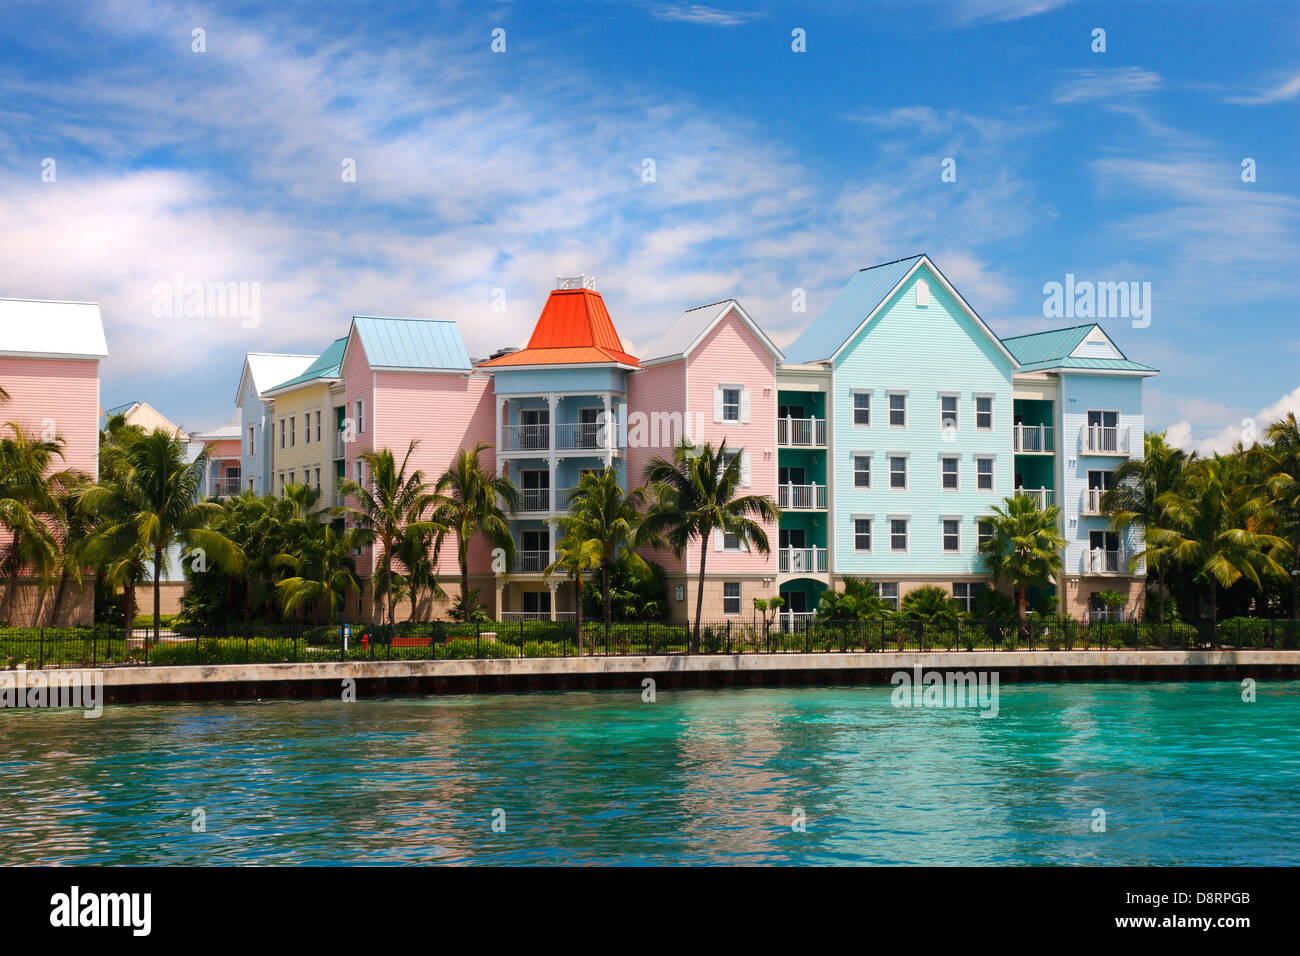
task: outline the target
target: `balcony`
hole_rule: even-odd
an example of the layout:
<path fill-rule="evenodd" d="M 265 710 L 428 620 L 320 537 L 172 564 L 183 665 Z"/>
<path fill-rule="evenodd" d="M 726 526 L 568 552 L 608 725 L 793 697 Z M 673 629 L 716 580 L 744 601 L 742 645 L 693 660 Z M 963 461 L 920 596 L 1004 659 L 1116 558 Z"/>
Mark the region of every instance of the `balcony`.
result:
<path fill-rule="evenodd" d="M 226 476 L 211 479 L 209 495 L 214 497 L 223 498 L 238 496 L 241 492 L 241 478 L 237 476 L 233 477 Z"/>
<path fill-rule="evenodd" d="M 827 571 L 827 548 L 778 548 L 778 573 L 823 573 Z"/>
<path fill-rule="evenodd" d="M 815 620 L 816 612 L 781 612 L 778 616 L 778 624 L 782 632 L 800 632 L 806 629 Z"/>
<path fill-rule="evenodd" d="M 1109 455 L 1127 457 L 1130 453 L 1130 428 L 1123 427 L 1084 426 L 1080 434 L 1080 450 L 1083 454 L 1098 455 Z"/>
<path fill-rule="evenodd" d="M 535 621 L 552 621 L 552 611 L 502 611 L 500 619 L 504 622 Z M 570 621 L 576 619 L 576 611 L 555 611 L 553 620 L 560 621 Z"/>
<path fill-rule="evenodd" d="M 525 425 L 502 425 L 501 430 L 501 444 L 503 451 L 544 451 L 550 449 L 550 426 L 546 424 L 529 424 Z"/>
<path fill-rule="evenodd" d="M 524 551 L 516 551 L 516 558 L 513 568 L 514 573 L 542 573 L 550 562 L 549 551 Z"/>
<path fill-rule="evenodd" d="M 1017 496 L 1029 498 L 1035 501 L 1039 510 L 1045 511 L 1048 507 L 1053 507 L 1055 503 L 1055 494 L 1053 489 L 1039 488 L 1040 489 L 1017 488 L 1016 491 Z"/>
<path fill-rule="evenodd" d="M 604 425 L 597 423 L 571 423 L 556 425 L 556 438 L 557 448 L 563 450 L 582 450 L 603 451 L 605 447 Z"/>
<path fill-rule="evenodd" d="M 814 418 L 787 418 L 777 418 L 777 444 L 782 447 L 825 447 L 827 442 L 826 431 L 826 420 Z"/>
<path fill-rule="evenodd" d="M 1104 489 L 1089 488 L 1084 490 L 1082 494 L 1081 507 L 1080 512 L 1084 515 L 1100 515 L 1104 514 L 1102 506 L 1102 499 L 1105 493 Z"/>
<path fill-rule="evenodd" d="M 1091 549 L 1083 553 L 1083 572 L 1091 574 L 1129 574 L 1128 561 L 1129 555 L 1123 550 Z"/>
<path fill-rule="evenodd" d="M 784 510 L 804 511 L 813 510 L 825 510 L 827 506 L 827 485 L 807 484 L 786 484 L 778 485 L 778 506 Z"/>
<path fill-rule="evenodd" d="M 1033 426 L 1019 425 L 1013 425 L 1013 451 L 1018 454 L 1051 454 L 1055 452 L 1053 427 L 1042 425 Z"/>
<path fill-rule="evenodd" d="M 522 489 L 520 511 L 532 513 L 550 511 L 550 489 Z"/>

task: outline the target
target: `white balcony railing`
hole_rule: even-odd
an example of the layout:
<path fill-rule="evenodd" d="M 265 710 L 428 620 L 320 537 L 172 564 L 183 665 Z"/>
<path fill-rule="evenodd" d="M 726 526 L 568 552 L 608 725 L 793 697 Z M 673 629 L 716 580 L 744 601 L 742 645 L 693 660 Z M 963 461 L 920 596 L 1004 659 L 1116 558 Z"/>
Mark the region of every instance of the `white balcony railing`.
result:
<path fill-rule="evenodd" d="M 1083 558 L 1084 569 L 1085 573 L 1100 574 L 1120 574 L 1128 572 L 1126 553 L 1122 550 L 1090 549 L 1084 553 Z"/>
<path fill-rule="evenodd" d="M 553 619 L 557 621 L 570 621 L 576 618 L 576 611 L 555 611 L 552 619 L 552 611 L 501 611 L 501 620 L 505 622 L 532 621 L 549 621 Z"/>
<path fill-rule="evenodd" d="M 1085 515 L 1099 515 L 1103 514 L 1102 503 L 1102 498 L 1105 493 L 1105 489 L 1089 488 L 1082 491 L 1081 513 Z"/>
<path fill-rule="evenodd" d="M 1013 449 L 1015 453 L 1051 453 L 1055 452 L 1053 430 L 1052 426 L 1040 425 L 1036 426 L 1016 425 L 1013 428 Z"/>
<path fill-rule="evenodd" d="M 550 560 L 548 551 L 525 551 L 521 550 L 516 552 L 516 559 L 512 570 L 517 573 L 541 573 L 548 565 Z"/>
<path fill-rule="evenodd" d="M 825 419 L 809 418 L 786 418 L 777 418 L 777 442 L 779 446 L 800 447 L 823 447 L 827 443 Z"/>
<path fill-rule="evenodd" d="M 1029 498 L 1035 501 L 1039 509 L 1044 511 L 1055 504 L 1055 495 L 1054 490 L 1043 488 L 1036 489 L 1022 488 L 1016 488 L 1016 495 Z"/>
<path fill-rule="evenodd" d="M 501 430 L 501 443 L 504 450 L 513 451 L 548 450 L 550 446 L 550 424 L 527 424 L 525 425 L 502 425 Z"/>
<path fill-rule="evenodd" d="M 346 457 L 346 451 L 347 443 L 344 437 L 345 434 L 341 429 L 335 433 L 335 440 L 334 459 L 341 459 Z"/>
<path fill-rule="evenodd" d="M 224 476 L 211 479 L 209 495 L 222 498 L 237 496 L 241 493 L 241 477 Z"/>
<path fill-rule="evenodd" d="M 1084 454 L 1125 456 L 1129 455 L 1130 429 L 1126 427 L 1085 426 L 1081 429 L 1080 440 L 1080 449 Z"/>
<path fill-rule="evenodd" d="M 556 438 L 557 448 L 565 450 L 578 449 L 585 449 L 596 450 L 605 448 L 606 438 L 605 430 L 602 424 L 596 423 L 570 423 L 556 425 Z"/>
<path fill-rule="evenodd" d="M 778 506 L 784 510 L 825 510 L 827 506 L 827 485 L 786 483 L 778 485 Z"/>
<path fill-rule="evenodd" d="M 778 569 L 780 573 L 818 573 L 827 571 L 827 548 L 778 548 Z"/>
<path fill-rule="evenodd" d="M 524 512 L 548 512 L 550 508 L 550 489 L 542 489 L 526 488 L 521 491 L 521 505 L 520 510 Z"/>

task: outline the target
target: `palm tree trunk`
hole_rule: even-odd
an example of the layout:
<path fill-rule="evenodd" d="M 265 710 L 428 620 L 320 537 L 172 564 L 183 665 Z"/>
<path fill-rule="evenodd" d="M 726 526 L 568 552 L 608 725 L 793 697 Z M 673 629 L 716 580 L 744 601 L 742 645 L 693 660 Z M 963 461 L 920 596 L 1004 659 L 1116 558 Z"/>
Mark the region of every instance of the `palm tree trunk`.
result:
<path fill-rule="evenodd" d="M 134 580 L 128 582 L 124 585 L 123 602 L 123 622 L 126 638 L 130 638 L 133 628 L 136 606 L 136 601 L 135 597 L 136 587 Z"/>
<path fill-rule="evenodd" d="M 49 626 L 57 626 L 58 618 L 61 608 L 64 602 L 67 585 L 70 576 L 66 570 L 61 573 L 60 581 L 56 593 L 49 622 Z"/>
<path fill-rule="evenodd" d="M 576 644 L 578 657 L 583 655 L 583 621 L 582 580 L 581 571 L 578 571 L 575 579 L 576 601 L 576 610 L 575 614 L 576 624 Z"/>
<path fill-rule="evenodd" d="M 21 545 L 21 536 L 20 532 L 14 532 L 10 545 L 10 556 L 5 560 L 4 577 L 9 580 L 0 614 L 0 620 L 13 625 L 12 612 L 19 584 L 18 575 L 19 569 L 16 558 Z"/>
<path fill-rule="evenodd" d="M 609 565 L 609 561 L 602 561 L 602 584 L 604 600 L 604 623 L 608 633 L 608 627 L 611 621 L 611 594 L 609 580 L 610 580 Z"/>
<path fill-rule="evenodd" d="M 700 642 L 700 634 L 705 578 L 705 571 L 708 549 L 708 544 L 711 533 L 702 535 L 701 557 L 694 628 L 692 638 L 692 645 L 691 649 L 693 653 L 698 653 Z"/>
<path fill-rule="evenodd" d="M 458 557 L 460 569 L 461 585 L 461 605 L 466 622 L 470 617 L 468 602 L 469 585 L 467 543 L 462 526 L 458 549 Z"/>
<path fill-rule="evenodd" d="M 155 641 L 159 639 L 160 621 L 160 594 L 162 567 L 162 546 L 155 546 L 155 552 L 153 590 L 153 636 Z"/>

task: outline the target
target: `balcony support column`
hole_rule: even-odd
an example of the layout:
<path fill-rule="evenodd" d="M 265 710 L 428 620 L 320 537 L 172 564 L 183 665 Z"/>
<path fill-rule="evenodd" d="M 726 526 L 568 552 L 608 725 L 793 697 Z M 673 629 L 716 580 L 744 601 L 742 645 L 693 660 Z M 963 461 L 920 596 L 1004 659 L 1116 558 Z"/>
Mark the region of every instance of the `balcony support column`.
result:
<path fill-rule="evenodd" d="M 558 512 L 557 466 L 558 460 L 554 454 L 547 458 L 548 466 L 548 490 L 549 504 L 548 509 L 549 513 L 554 514 Z"/>
<path fill-rule="evenodd" d="M 558 447 L 556 442 L 557 436 L 557 423 L 559 398 L 555 393 L 551 393 L 546 396 L 548 408 L 548 447 L 552 452 Z"/>
<path fill-rule="evenodd" d="M 558 582 L 553 580 L 548 582 L 548 586 L 550 594 L 550 604 L 549 619 L 554 623 L 557 619 L 557 608 Z"/>
<path fill-rule="evenodd" d="M 496 448 L 497 452 L 496 456 L 497 475 L 501 476 L 504 472 L 504 457 L 502 453 L 509 448 L 505 440 L 504 426 L 508 424 L 508 399 L 500 398 L 496 404 Z"/>

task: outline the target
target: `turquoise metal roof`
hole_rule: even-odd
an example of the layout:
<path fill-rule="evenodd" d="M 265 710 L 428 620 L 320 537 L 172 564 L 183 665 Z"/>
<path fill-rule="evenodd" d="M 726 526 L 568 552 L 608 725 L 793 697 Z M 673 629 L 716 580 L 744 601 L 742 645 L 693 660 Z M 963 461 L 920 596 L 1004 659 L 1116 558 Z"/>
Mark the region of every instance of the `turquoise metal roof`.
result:
<path fill-rule="evenodd" d="M 470 360 L 456 323 L 452 321 L 424 319 L 353 316 L 354 325 L 372 367 L 471 370 Z"/>
<path fill-rule="evenodd" d="M 786 363 L 797 364 L 830 359 L 853 335 L 872 312 L 881 305 L 898 284 L 923 256 L 915 256 L 862 269 L 856 273 L 832 301 L 784 352 Z"/>
<path fill-rule="evenodd" d="M 307 383 L 316 380 L 326 380 L 340 377 L 344 351 L 347 343 L 347 335 L 336 340 L 310 365 L 301 374 L 266 391 L 271 392 Z"/>
<path fill-rule="evenodd" d="M 1022 372 L 1061 368 L 1155 372 L 1156 368 L 1128 360 L 1126 356 L 1119 359 L 1080 357 L 1072 357 L 1071 354 L 1095 328 L 1100 328 L 1096 322 L 1088 324 L 1002 339 L 1003 343 L 1022 366 L 1017 370 Z M 1122 357 L 1123 352 L 1115 346 Z"/>

